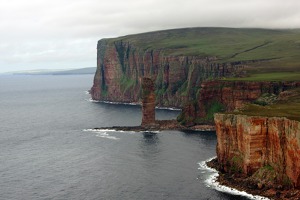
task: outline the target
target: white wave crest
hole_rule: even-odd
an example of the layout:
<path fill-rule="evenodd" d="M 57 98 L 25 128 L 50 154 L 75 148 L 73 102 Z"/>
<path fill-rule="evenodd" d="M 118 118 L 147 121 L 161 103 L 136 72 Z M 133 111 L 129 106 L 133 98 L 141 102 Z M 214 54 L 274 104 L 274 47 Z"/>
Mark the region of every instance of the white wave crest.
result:
<path fill-rule="evenodd" d="M 130 103 L 124 102 L 118 102 L 104 101 L 100 101 L 100 102 L 109 104 L 124 105 L 134 105 L 132 106 L 142 105 L 140 103 L 134 102 Z"/>
<path fill-rule="evenodd" d="M 117 140 L 121 139 L 114 136 L 109 135 L 107 132 L 116 132 L 116 130 L 112 129 L 83 129 L 84 132 L 92 132 L 96 133 L 96 137 L 100 137 L 110 139 Z"/>
<path fill-rule="evenodd" d="M 97 100 L 93 100 L 91 97 L 88 101 L 96 103 L 104 103 L 108 104 L 121 105 L 132 105 L 134 106 L 141 105 L 140 103 L 136 102 L 129 103 L 125 102 L 115 102 L 107 101 Z"/>
<path fill-rule="evenodd" d="M 155 134 L 162 132 L 160 131 L 138 131 L 141 133 L 151 133 L 149 134 L 153 133 L 157 133 Z"/>
<path fill-rule="evenodd" d="M 88 132 L 118 132 L 114 129 L 83 129 L 83 131 Z"/>
<path fill-rule="evenodd" d="M 101 129 L 95 128 L 97 129 L 84 129 L 81 131 L 88 132 L 111 132 L 126 133 L 132 134 L 134 133 L 138 133 L 135 131 L 127 131 L 112 129 Z"/>
<path fill-rule="evenodd" d="M 167 110 L 176 111 L 180 111 L 183 109 L 171 107 L 160 107 L 156 106 L 155 108 L 161 110 Z"/>
<path fill-rule="evenodd" d="M 85 100 L 90 102 L 97 103 L 101 101 L 95 100 L 94 100 L 91 98 Z"/>
<path fill-rule="evenodd" d="M 96 137 L 106 138 L 109 139 L 118 140 L 121 139 L 114 136 L 112 136 L 108 134 L 106 133 L 108 132 L 98 132 L 100 133 L 96 134 Z"/>
<path fill-rule="evenodd" d="M 228 186 L 221 185 L 217 180 L 218 175 L 218 171 L 214 169 L 207 166 L 206 162 L 208 162 L 217 157 L 213 157 L 205 161 L 203 161 L 199 163 L 199 167 L 198 169 L 203 171 L 207 171 L 211 173 L 212 173 L 205 181 L 207 187 L 210 187 L 217 190 L 221 192 L 229 193 L 230 194 L 242 196 L 246 197 L 250 199 L 257 200 L 269 200 L 269 198 L 264 197 L 257 195 L 252 195 L 244 191 L 240 191 L 236 189 L 228 187 Z"/>
<path fill-rule="evenodd" d="M 142 104 L 139 102 L 134 102 L 130 103 L 126 102 L 116 102 L 108 101 L 98 100 L 94 100 L 91 98 L 87 100 L 87 101 L 95 103 L 103 103 L 117 105 L 126 105 L 139 106 Z M 180 111 L 183 109 L 172 107 L 159 107 L 157 106 L 155 107 L 156 109 L 165 110 Z"/>

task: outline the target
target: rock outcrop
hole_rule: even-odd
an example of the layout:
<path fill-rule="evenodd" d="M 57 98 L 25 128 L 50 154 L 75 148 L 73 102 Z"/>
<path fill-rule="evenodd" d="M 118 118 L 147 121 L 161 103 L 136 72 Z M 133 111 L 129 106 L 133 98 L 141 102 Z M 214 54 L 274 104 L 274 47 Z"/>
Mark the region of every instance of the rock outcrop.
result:
<path fill-rule="evenodd" d="M 216 78 L 232 76 L 240 72 L 244 68 L 244 64 L 240 62 L 218 63 L 216 57 L 200 56 L 173 56 L 165 53 L 168 50 L 160 49 L 149 50 L 124 41 L 121 39 L 103 39 L 98 42 L 97 51 L 97 70 L 94 79 L 94 84 L 90 91 L 93 99 L 98 100 L 125 102 L 139 102 L 141 99 L 141 79 L 144 77 L 149 77 L 153 79 L 155 84 L 156 104 L 160 106 L 175 107 L 182 107 L 190 100 L 195 99 L 200 85 L 203 81 Z"/>
<path fill-rule="evenodd" d="M 270 180 L 263 180 L 267 179 L 267 175 L 260 177 L 262 183 L 268 181 L 272 181 L 282 185 L 288 185 L 296 188 L 300 188 L 300 121 L 292 120 L 282 117 L 266 117 L 226 114 L 215 114 L 214 120 L 215 120 L 217 136 L 217 157 L 221 171 L 228 173 L 241 173 L 249 176 L 254 175 L 259 172 L 266 173 L 272 173 L 272 177 L 269 177 Z"/>
<path fill-rule="evenodd" d="M 155 125 L 155 98 L 154 89 L 155 89 L 153 81 L 151 78 L 146 78 L 145 76 L 142 81 L 142 121 L 141 126 L 151 126 Z"/>
<path fill-rule="evenodd" d="M 263 93 L 273 94 L 277 95 L 282 92 L 293 88 L 300 87 L 300 82 L 289 81 L 281 82 L 272 82 L 236 81 L 228 81 L 216 80 L 214 81 L 204 81 L 199 87 L 199 92 L 197 96 L 196 100 L 189 103 L 184 107 L 181 116 L 179 117 L 180 121 L 184 121 L 186 125 L 190 124 L 190 125 L 202 123 L 213 123 L 213 114 L 216 112 L 225 111 L 230 112 L 243 107 L 247 103 L 251 103 L 260 97 Z"/>
<path fill-rule="evenodd" d="M 297 56 L 298 48 L 294 31 L 251 29 L 209 28 L 189 28 L 183 29 L 159 31 L 99 40 L 97 47 L 97 69 L 95 74 L 93 86 L 90 91 L 93 100 L 121 102 L 141 102 L 142 94 L 141 81 L 143 77 L 149 77 L 155 82 L 156 106 L 185 108 L 180 121 L 186 125 L 213 123 L 213 113 L 217 111 L 227 111 L 239 108 L 245 103 L 253 101 L 263 93 L 275 93 L 281 90 L 284 91 L 291 83 L 286 82 L 282 83 L 268 82 L 216 81 L 221 80 L 225 77 L 244 77 L 251 73 L 267 73 L 284 71 L 291 75 L 291 71 L 299 71 Z M 269 51 L 269 49 L 282 49 L 281 44 L 288 44 L 291 48 L 285 56 L 279 51 Z M 290 63 L 288 68 L 282 67 L 282 61 Z M 283 76 L 288 80 L 298 80 L 296 76 L 288 77 Z M 263 55 L 260 53 L 266 48 Z M 258 40 L 257 35 L 262 36 Z M 270 75 L 269 80 L 274 79 Z M 278 40 L 282 42 L 273 42 Z"/>

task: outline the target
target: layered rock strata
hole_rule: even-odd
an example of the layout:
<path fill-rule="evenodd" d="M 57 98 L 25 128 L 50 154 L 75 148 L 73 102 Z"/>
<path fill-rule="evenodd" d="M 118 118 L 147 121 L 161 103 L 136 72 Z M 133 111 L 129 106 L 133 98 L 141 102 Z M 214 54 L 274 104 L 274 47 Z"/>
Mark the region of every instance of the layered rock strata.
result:
<path fill-rule="evenodd" d="M 155 103 L 154 84 L 152 79 L 150 78 L 146 78 L 145 76 L 142 81 L 142 121 L 141 125 L 144 126 L 151 126 L 155 125 Z"/>
<path fill-rule="evenodd" d="M 144 77 L 149 77 L 153 79 L 155 84 L 156 104 L 160 106 L 173 107 L 182 107 L 190 100 L 195 99 L 200 85 L 203 81 L 216 78 L 232 76 L 239 73 L 244 68 L 244 64 L 240 62 L 224 63 L 218 63 L 216 57 L 192 56 L 173 56 L 165 53 L 165 49 L 145 49 L 135 46 L 129 42 L 123 42 L 122 39 L 103 39 L 98 42 L 97 51 L 97 70 L 95 74 L 93 86 L 90 91 L 93 99 L 96 100 L 126 102 L 139 102 L 141 99 L 141 79 Z"/>
<path fill-rule="evenodd" d="M 239 81 L 228 81 L 217 80 L 213 81 L 205 81 L 198 87 L 200 88 L 197 96 L 195 100 L 187 104 L 183 109 L 181 116 L 181 120 L 185 120 L 185 124 L 191 124 L 191 125 L 199 123 L 204 122 L 204 123 L 213 122 L 213 114 L 216 112 L 225 111 L 229 112 L 238 109 L 242 108 L 246 103 L 250 103 L 254 101 L 259 98 L 262 94 L 266 93 L 273 94 L 277 95 L 282 92 L 288 90 L 292 88 L 300 87 L 300 82 L 284 81 L 286 82 L 269 82 Z"/>
<path fill-rule="evenodd" d="M 215 114 L 214 120 L 215 120 L 217 136 L 217 158 L 219 166 L 222 171 L 227 173 L 230 172 L 242 173 L 248 176 L 252 175 L 259 170 L 269 170 L 273 173 L 272 181 L 275 181 L 281 185 L 291 185 L 296 188 L 300 188 L 300 122 L 286 118 L 272 117 L 264 117 L 240 115 L 228 114 Z M 269 180 L 263 180 L 266 176 L 259 181 L 271 181 Z"/>

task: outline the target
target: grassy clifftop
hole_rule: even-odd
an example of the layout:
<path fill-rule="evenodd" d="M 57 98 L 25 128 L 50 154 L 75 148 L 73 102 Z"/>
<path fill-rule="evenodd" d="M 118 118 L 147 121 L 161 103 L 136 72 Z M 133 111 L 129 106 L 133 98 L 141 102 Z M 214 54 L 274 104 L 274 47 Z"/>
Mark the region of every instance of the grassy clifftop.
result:
<path fill-rule="evenodd" d="M 158 49 L 163 50 L 165 55 L 178 56 L 178 55 L 199 56 L 203 57 L 210 56 L 215 56 L 218 63 L 233 62 L 246 62 L 250 66 L 247 70 L 251 77 L 256 74 L 267 74 L 262 77 L 256 77 L 255 80 L 263 80 L 266 78 L 270 80 L 278 80 L 278 76 L 274 79 L 274 75 L 270 75 L 270 73 L 285 72 L 284 77 L 285 80 L 300 80 L 300 29 L 282 29 L 278 30 L 264 29 L 248 29 L 226 28 L 186 28 L 145 33 L 120 37 L 106 40 L 109 42 L 121 41 L 131 43 L 136 47 L 143 50 L 151 50 Z M 281 75 L 279 75 L 279 80 L 281 80 Z"/>
<path fill-rule="evenodd" d="M 242 114 L 254 116 L 262 116 L 275 117 L 273 116 L 280 117 L 286 117 L 289 119 L 300 121 L 300 88 L 295 88 L 297 89 L 289 90 L 283 92 L 279 95 L 277 100 L 272 104 L 263 106 L 262 105 L 254 104 L 250 104 L 246 106 L 241 110 L 237 112 L 234 112 L 234 114 Z"/>

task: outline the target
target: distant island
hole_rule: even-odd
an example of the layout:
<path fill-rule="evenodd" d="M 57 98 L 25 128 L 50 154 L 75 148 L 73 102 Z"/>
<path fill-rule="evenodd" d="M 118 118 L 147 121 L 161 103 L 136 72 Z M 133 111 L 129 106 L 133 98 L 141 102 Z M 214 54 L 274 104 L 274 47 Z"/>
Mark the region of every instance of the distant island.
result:
<path fill-rule="evenodd" d="M 50 70 L 32 70 L 24 71 L 10 72 L 4 74 L 17 75 L 79 75 L 90 74 L 94 74 L 96 70 L 96 67 L 90 67 L 86 68 L 72 69 Z"/>

